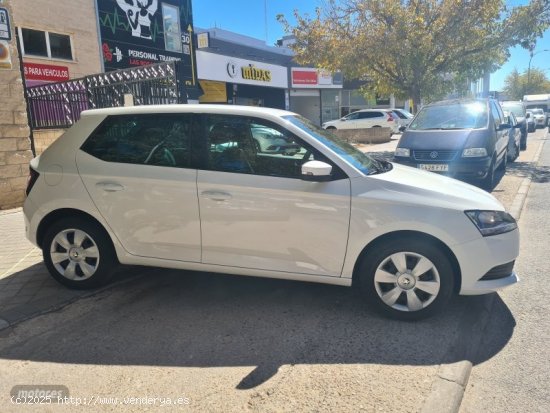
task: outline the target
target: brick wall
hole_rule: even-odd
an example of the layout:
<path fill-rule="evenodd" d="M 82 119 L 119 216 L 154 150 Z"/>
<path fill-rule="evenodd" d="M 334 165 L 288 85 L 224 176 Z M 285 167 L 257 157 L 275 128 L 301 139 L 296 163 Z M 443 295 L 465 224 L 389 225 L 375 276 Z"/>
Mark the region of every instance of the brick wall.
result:
<path fill-rule="evenodd" d="M 375 144 L 389 142 L 391 139 L 391 129 L 384 127 L 375 127 L 373 128 L 357 129 L 335 130 L 331 130 L 334 134 L 346 140 L 351 143 L 364 143 Z"/>
<path fill-rule="evenodd" d="M 47 129 L 43 130 L 35 130 L 33 134 L 36 154 L 39 155 L 59 137 L 65 132 L 65 129 Z"/>
<path fill-rule="evenodd" d="M 15 36 L 13 32 L 13 15 L 11 11 L 11 0 L 1 2 L 1 7 L 7 8 L 10 15 L 12 26 L 12 40 L 8 42 L 11 56 L 12 69 L 0 68 L 0 209 L 6 209 L 21 206 L 25 196 L 26 181 L 28 174 L 28 164 L 32 157 L 30 147 L 29 130 L 22 81 L 19 66 L 19 58 L 15 42 Z"/>

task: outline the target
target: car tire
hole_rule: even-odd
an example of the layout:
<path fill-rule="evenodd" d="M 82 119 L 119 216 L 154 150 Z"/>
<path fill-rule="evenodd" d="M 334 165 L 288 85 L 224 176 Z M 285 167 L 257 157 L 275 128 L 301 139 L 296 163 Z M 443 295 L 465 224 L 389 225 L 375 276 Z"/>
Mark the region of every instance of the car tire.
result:
<path fill-rule="evenodd" d="M 90 289 L 99 287 L 107 283 L 111 277 L 114 270 L 118 263 L 112 243 L 106 231 L 99 225 L 81 218 L 72 217 L 54 222 L 45 234 L 42 244 L 43 255 L 46 266 L 52 277 L 65 286 L 74 289 Z"/>
<path fill-rule="evenodd" d="M 486 176 L 485 178 L 481 180 L 481 188 L 487 191 L 487 192 L 491 192 L 493 190 L 495 182 L 495 169 L 496 171 L 495 165 L 496 161 L 495 157 L 493 157 Z"/>
<path fill-rule="evenodd" d="M 523 151 L 527 149 L 527 133 L 524 134 L 522 131 L 520 142 L 520 150 Z"/>
<path fill-rule="evenodd" d="M 506 169 L 508 160 L 508 150 L 506 149 L 505 153 L 502 159 L 500 165 L 499 163 L 498 170 L 500 171 L 504 171 L 505 173 Z"/>
<path fill-rule="evenodd" d="M 509 161 L 514 162 L 519 156 L 520 151 L 520 147 L 518 145 L 514 144 L 513 147 L 512 152 L 508 152 L 509 157 Z"/>
<path fill-rule="evenodd" d="M 435 243 L 410 237 L 389 240 L 377 245 L 373 251 L 367 252 L 359 266 L 357 276 L 360 288 L 370 306 L 383 315 L 396 319 L 410 321 L 422 319 L 438 313 L 448 302 L 452 295 L 455 275 L 449 259 L 443 251 Z"/>

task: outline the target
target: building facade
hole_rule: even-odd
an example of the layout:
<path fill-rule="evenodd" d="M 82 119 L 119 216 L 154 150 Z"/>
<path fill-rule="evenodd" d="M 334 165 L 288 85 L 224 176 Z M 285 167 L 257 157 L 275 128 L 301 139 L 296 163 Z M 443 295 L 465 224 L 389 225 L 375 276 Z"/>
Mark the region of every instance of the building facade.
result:
<path fill-rule="evenodd" d="M 78 0 L 53 2 L 48 0 L 17 0 L 12 2 L 14 20 L 23 60 L 25 81 L 27 87 L 47 82 L 57 82 L 81 77 L 85 75 L 101 72 L 102 68 L 96 13 L 94 1 L 86 0 Z"/>
<path fill-rule="evenodd" d="M 20 67 L 20 57 L 16 46 L 15 27 L 14 23 L 16 16 L 13 10 L 13 0 L 0 2 L 0 209 L 6 209 L 20 206 L 24 200 L 26 184 L 28 173 L 28 164 L 32 157 L 26 105 Z"/>

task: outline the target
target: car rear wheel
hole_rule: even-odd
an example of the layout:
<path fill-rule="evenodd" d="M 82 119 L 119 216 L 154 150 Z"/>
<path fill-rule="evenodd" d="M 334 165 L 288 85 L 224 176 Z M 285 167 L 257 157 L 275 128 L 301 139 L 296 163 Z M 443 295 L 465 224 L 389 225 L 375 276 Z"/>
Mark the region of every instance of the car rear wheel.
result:
<path fill-rule="evenodd" d="M 65 286 L 75 289 L 87 289 L 99 287 L 109 280 L 117 263 L 116 256 L 110 240 L 104 230 L 95 224 L 80 218 L 68 218 L 56 222 L 51 226 L 45 235 L 42 245 L 44 261 L 52 277 Z"/>
<path fill-rule="evenodd" d="M 430 316 L 438 312 L 446 305 L 450 298 L 453 290 L 454 272 L 448 258 L 436 244 L 422 240 L 410 238 L 386 241 L 371 252 L 368 252 L 358 268 L 358 278 L 361 289 L 367 297 L 369 304 L 384 315 L 401 320 L 416 320 Z"/>
<path fill-rule="evenodd" d="M 337 128 L 333 126 L 329 126 L 325 129 L 330 130 L 336 130 Z"/>

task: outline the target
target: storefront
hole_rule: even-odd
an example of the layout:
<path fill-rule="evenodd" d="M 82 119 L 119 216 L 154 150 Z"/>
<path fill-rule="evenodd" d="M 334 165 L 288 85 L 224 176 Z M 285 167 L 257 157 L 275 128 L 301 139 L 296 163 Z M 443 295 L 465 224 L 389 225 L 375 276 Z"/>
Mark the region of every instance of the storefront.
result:
<path fill-rule="evenodd" d="M 204 93 L 199 99 L 201 103 L 221 103 L 260 106 L 283 109 L 288 108 L 288 76 L 287 67 L 263 62 L 235 57 L 198 50 L 196 54 L 198 78 Z"/>
<path fill-rule="evenodd" d="M 314 68 L 296 67 L 292 67 L 290 73 L 291 82 L 290 97 L 290 110 L 300 114 L 319 125 L 328 119 L 331 120 L 339 117 L 339 110 L 340 92 L 343 81 L 341 73 L 337 73 L 333 74 L 327 71 Z"/>

